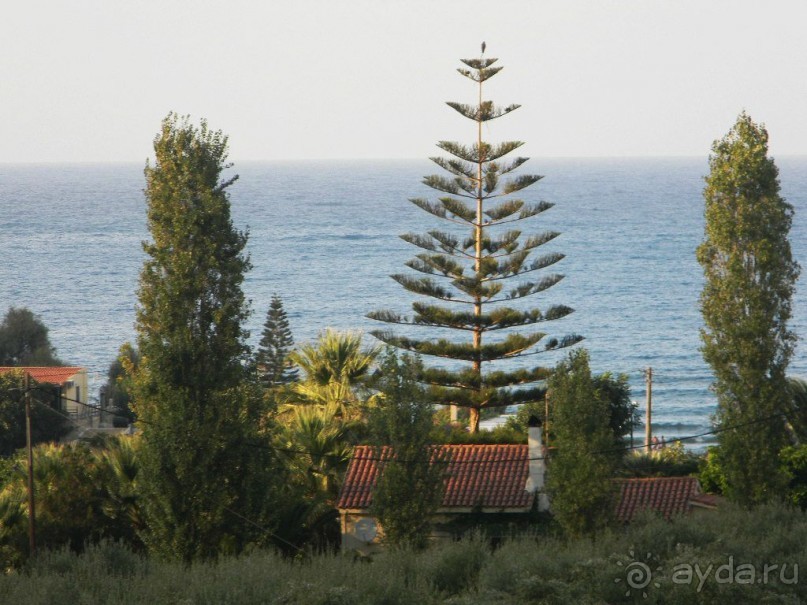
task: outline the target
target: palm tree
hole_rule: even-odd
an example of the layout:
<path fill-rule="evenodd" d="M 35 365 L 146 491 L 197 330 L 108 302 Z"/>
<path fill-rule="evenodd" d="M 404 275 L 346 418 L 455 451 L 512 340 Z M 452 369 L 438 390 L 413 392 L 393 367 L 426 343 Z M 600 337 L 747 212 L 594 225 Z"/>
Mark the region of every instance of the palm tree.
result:
<path fill-rule="evenodd" d="M 138 449 L 138 437 L 121 437 L 106 439 L 104 447 L 93 450 L 93 457 L 99 480 L 98 490 L 102 498 L 101 510 L 107 519 L 107 533 L 116 539 L 123 540 L 139 549 L 142 545 L 137 532 L 145 527 L 140 509 L 136 481 L 139 468 L 137 453 Z"/>
<path fill-rule="evenodd" d="M 310 491 L 324 494 L 329 499 L 334 499 L 338 491 L 338 482 L 347 467 L 352 451 L 353 434 L 359 423 L 352 420 L 344 420 L 336 403 L 331 403 L 323 407 L 312 405 L 296 406 L 290 422 L 281 431 L 282 453 L 286 454 L 291 469 L 299 478 L 304 478 Z"/>
<path fill-rule="evenodd" d="M 306 345 L 290 354 L 290 360 L 303 371 L 304 379 L 291 385 L 290 402 L 300 404 L 314 404 L 324 408 L 336 403 L 343 415 L 350 416 L 350 408 L 362 403 L 361 390 L 369 377 L 374 362 L 379 352 L 378 347 L 366 349 L 362 348 L 361 334 L 354 332 L 338 332 L 328 329 L 315 344 Z"/>
<path fill-rule="evenodd" d="M 302 405 L 292 406 L 292 414 L 281 429 L 276 442 L 278 451 L 284 458 L 293 480 L 287 487 L 298 494 L 297 505 L 287 512 L 286 525 L 292 524 L 298 528 L 298 535 L 289 535 L 293 543 L 308 543 L 319 551 L 338 542 L 339 531 L 338 516 L 334 507 L 335 501 L 352 452 L 355 435 L 361 424 L 358 420 L 345 420 L 339 403 L 333 402 L 326 405 Z"/>

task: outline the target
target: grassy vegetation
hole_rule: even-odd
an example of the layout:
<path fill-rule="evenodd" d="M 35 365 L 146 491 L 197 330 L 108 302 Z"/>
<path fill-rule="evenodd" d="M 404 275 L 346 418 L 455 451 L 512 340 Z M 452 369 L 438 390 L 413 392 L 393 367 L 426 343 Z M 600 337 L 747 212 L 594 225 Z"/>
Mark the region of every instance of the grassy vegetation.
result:
<path fill-rule="evenodd" d="M 570 541 L 539 535 L 509 540 L 495 550 L 479 537 L 437 545 L 423 552 L 396 551 L 376 556 L 370 561 L 339 555 L 289 559 L 267 551 L 186 566 L 147 559 L 111 542 L 95 546 L 80 555 L 64 550 L 42 554 L 22 571 L 0 577 L 0 601 L 9 603 L 46 604 L 81 603 L 126 605 L 152 603 L 185 605 L 266 604 L 346 605 L 351 604 L 463 604 L 668 603 L 795 603 L 807 601 L 807 580 L 790 584 L 797 564 L 799 573 L 807 574 L 807 514 L 780 506 L 764 506 L 751 511 L 730 507 L 716 513 L 679 519 L 670 523 L 647 515 L 625 530 L 609 530 L 592 539 Z M 783 583 L 778 569 L 769 575 L 767 583 L 717 582 L 714 570 L 730 561 L 735 571 L 742 564 L 754 565 L 760 580 L 763 565 L 787 565 Z M 643 591 L 627 586 L 627 569 L 634 560 L 630 553 L 652 566 L 652 581 Z M 697 565 L 704 572 L 713 565 L 702 585 L 696 575 L 690 584 L 672 581 L 681 565 Z"/>

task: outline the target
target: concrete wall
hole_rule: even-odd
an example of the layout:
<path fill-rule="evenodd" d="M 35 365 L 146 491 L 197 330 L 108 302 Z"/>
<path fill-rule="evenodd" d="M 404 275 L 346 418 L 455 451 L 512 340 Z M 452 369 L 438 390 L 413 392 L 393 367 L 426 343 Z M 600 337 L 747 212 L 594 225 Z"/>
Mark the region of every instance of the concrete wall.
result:
<path fill-rule="evenodd" d="M 72 386 L 62 385 L 62 399 L 64 410 L 72 415 L 81 417 L 89 415 L 90 408 L 70 400 L 77 400 L 84 404 L 88 403 L 88 379 L 86 370 L 81 370 L 69 379 L 73 382 Z"/>

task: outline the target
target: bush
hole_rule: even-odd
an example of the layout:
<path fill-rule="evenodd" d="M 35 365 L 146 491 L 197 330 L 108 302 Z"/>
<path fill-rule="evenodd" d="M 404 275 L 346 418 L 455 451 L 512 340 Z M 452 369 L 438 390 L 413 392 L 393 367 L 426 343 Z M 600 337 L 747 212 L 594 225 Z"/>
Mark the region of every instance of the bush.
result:
<path fill-rule="evenodd" d="M 626 603 L 688 605 L 692 603 L 799 603 L 807 601 L 807 582 L 790 583 L 797 564 L 800 571 L 807 569 L 807 513 L 781 505 L 768 505 L 749 510 L 727 504 L 717 512 L 680 518 L 669 522 L 647 514 L 626 528 L 601 532 L 596 539 L 564 540 L 550 536 L 514 538 L 493 551 L 478 537 L 435 544 L 427 551 L 398 550 L 380 553 L 367 563 L 345 556 L 319 555 L 303 560 L 287 559 L 272 551 L 257 551 L 243 557 L 222 557 L 213 562 L 187 565 L 149 560 L 119 543 L 104 541 L 79 554 L 66 549 L 42 553 L 20 573 L 0 575 L 0 593 L 4 602 L 31 605 L 77 603 L 128 605 L 160 603 L 206 605 L 223 604 L 348 605 L 515 604 Z M 716 582 L 714 570 L 731 559 L 734 565 L 787 565 L 784 583 L 777 570 L 768 583 Z M 627 573 L 638 562 L 646 562 L 652 573 L 652 581 L 643 591 L 626 585 Z M 698 576 L 690 584 L 672 581 L 676 568 L 698 565 L 707 578 L 700 586 Z"/>
<path fill-rule="evenodd" d="M 701 461 L 699 468 L 699 479 L 701 486 L 706 493 L 723 494 L 727 491 L 727 480 L 725 474 L 722 469 L 722 465 L 720 457 L 720 449 L 715 446 L 708 449 L 706 455 Z"/>
<path fill-rule="evenodd" d="M 697 473 L 702 463 L 703 457 L 686 449 L 680 441 L 676 441 L 660 450 L 654 451 L 649 454 L 642 450 L 633 450 L 624 456 L 617 471 L 620 476 L 629 477 L 656 477 L 689 476 Z"/>

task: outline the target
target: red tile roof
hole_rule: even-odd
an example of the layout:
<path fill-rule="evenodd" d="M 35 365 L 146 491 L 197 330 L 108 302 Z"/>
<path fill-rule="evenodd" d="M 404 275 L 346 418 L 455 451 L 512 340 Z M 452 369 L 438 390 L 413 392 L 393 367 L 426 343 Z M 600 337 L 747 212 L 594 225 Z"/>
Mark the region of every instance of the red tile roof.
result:
<path fill-rule="evenodd" d="M 718 507 L 724 500 L 722 496 L 711 494 L 699 494 L 690 498 L 690 504 L 701 508 L 714 509 Z"/>
<path fill-rule="evenodd" d="M 689 500 L 700 494 L 700 487 L 696 477 L 656 477 L 654 478 L 640 478 L 620 479 L 616 480 L 620 490 L 619 498 L 616 511 L 616 517 L 619 521 L 626 522 L 631 521 L 639 511 L 648 509 L 658 512 L 666 519 L 670 519 L 672 516 L 689 512 Z"/>
<path fill-rule="evenodd" d="M 466 444 L 438 446 L 434 448 L 432 461 L 437 453 L 447 458 L 445 470 L 444 491 L 441 509 L 484 508 L 529 510 L 535 495 L 524 491 L 529 470 L 528 445 L 512 445 Z M 372 502 L 372 493 L 378 474 L 378 461 L 389 460 L 392 452 L 391 447 L 376 448 L 369 446 L 357 446 L 354 451 L 336 506 L 341 509 L 368 509 Z"/>
<path fill-rule="evenodd" d="M 58 385 L 62 385 L 78 373 L 85 370 L 80 367 L 0 367 L 0 374 L 16 370 L 21 370 L 27 373 L 33 379 L 38 382 Z"/>

